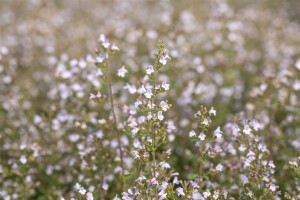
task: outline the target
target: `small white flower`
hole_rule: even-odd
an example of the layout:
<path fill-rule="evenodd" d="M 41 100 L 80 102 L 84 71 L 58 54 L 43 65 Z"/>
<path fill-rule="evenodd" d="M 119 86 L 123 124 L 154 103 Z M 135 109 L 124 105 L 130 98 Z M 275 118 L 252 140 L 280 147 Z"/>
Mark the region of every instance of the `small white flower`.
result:
<path fill-rule="evenodd" d="M 189 133 L 189 137 L 195 137 L 196 135 L 195 131 L 193 130 L 192 129 Z"/>
<path fill-rule="evenodd" d="M 220 127 L 216 127 L 218 128 L 213 132 L 213 135 L 217 138 L 221 138 L 222 136 L 222 130 L 221 132 Z"/>
<path fill-rule="evenodd" d="M 160 106 L 163 111 L 167 111 L 169 109 L 169 105 L 164 101 L 161 101 L 160 104 Z"/>
<path fill-rule="evenodd" d="M 273 192 L 275 192 L 277 188 L 276 185 L 272 184 L 270 186 L 270 190 Z"/>
<path fill-rule="evenodd" d="M 225 167 L 221 164 L 218 164 L 216 167 L 216 171 L 218 172 L 222 172 L 224 168 Z"/>
<path fill-rule="evenodd" d="M 176 185 L 180 183 L 177 176 L 176 176 L 173 181 L 173 185 L 174 184 Z"/>
<path fill-rule="evenodd" d="M 168 55 L 164 56 L 165 55 L 161 55 L 160 58 L 159 62 L 163 65 L 166 65 L 167 63 L 167 62 L 170 58 Z"/>
<path fill-rule="evenodd" d="M 100 34 L 98 40 L 100 42 L 105 42 L 106 39 L 104 34 Z"/>
<path fill-rule="evenodd" d="M 198 137 L 201 141 L 205 140 L 206 136 L 204 133 L 200 133 Z"/>
<path fill-rule="evenodd" d="M 140 157 L 139 152 L 137 151 L 132 151 L 132 155 L 134 158 L 135 159 L 139 159 Z"/>
<path fill-rule="evenodd" d="M 92 193 L 90 192 L 89 191 L 86 195 L 87 198 L 85 199 L 89 200 L 93 200 L 94 198 Z"/>
<path fill-rule="evenodd" d="M 153 177 L 150 181 L 152 185 L 158 185 L 158 181 L 154 178 Z"/>
<path fill-rule="evenodd" d="M 183 190 L 184 189 L 180 187 L 176 189 L 176 192 L 177 196 L 185 196 L 185 194 Z"/>
<path fill-rule="evenodd" d="M 125 77 L 125 74 L 129 71 L 126 70 L 124 66 L 122 66 L 118 71 L 117 76 L 121 77 Z"/>
<path fill-rule="evenodd" d="M 145 86 L 143 84 L 138 90 L 139 95 L 140 94 L 143 94 L 147 92 Z"/>
<path fill-rule="evenodd" d="M 113 44 L 111 47 L 111 50 L 115 51 L 119 51 L 120 50 L 119 47 Z"/>
<path fill-rule="evenodd" d="M 158 118 L 161 122 L 164 118 L 164 117 L 162 113 L 162 111 L 159 111 L 157 115 Z"/>
<path fill-rule="evenodd" d="M 295 66 L 299 71 L 300 69 L 300 59 L 298 59 L 295 65 Z"/>
<path fill-rule="evenodd" d="M 146 68 L 146 72 L 148 75 L 152 75 L 150 74 L 154 73 L 154 69 L 152 65 L 150 65 Z"/>
<path fill-rule="evenodd" d="M 298 165 L 296 161 L 289 161 L 289 164 L 295 167 L 298 167 Z"/>
<path fill-rule="evenodd" d="M 160 165 L 163 169 L 164 168 L 169 169 L 171 167 L 169 163 L 165 162 L 161 162 Z"/>
<path fill-rule="evenodd" d="M 122 199 L 118 198 L 118 195 L 116 195 L 113 200 L 120 200 Z"/>
<path fill-rule="evenodd" d="M 203 196 L 198 192 L 196 190 L 194 193 L 193 191 L 192 198 L 194 200 L 204 200 Z"/>
<path fill-rule="evenodd" d="M 162 86 L 163 89 L 164 87 L 164 90 L 169 90 L 169 84 L 166 83 L 166 81 L 163 81 Z"/>
<path fill-rule="evenodd" d="M 243 185 L 247 184 L 248 182 L 249 184 L 249 180 L 245 175 L 241 174 L 243 175 L 240 175 L 240 179 L 241 179 Z"/>
<path fill-rule="evenodd" d="M 27 163 L 27 159 L 25 155 L 22 155 L 19 160 L 21 160 L 19 161 L 23 164 L 26 164 Z"/>
<path fill-rule="evenodd" d="M 254 120 L 250 122 L 250 124 L 255 131 L 257 131 L 262 128 L 262 125 L 258 122 Z"/>
<path fill-rule="evenodd" d="M 209 110 L 209 114 L 212 115 L 216 116 L 216 111 L 213 107 Z"/>
<path fill-rule="evenodd" d="M 244 152 L 246 150 L 246 146 L 243 144 L 241 144 L 238 148 L 239 151 Z"/>
<path fill-rule="evenodd" d="M 74 187 L 75 190 L 81 194 L 84 195 L 86 194 L 86 190 L 78 183 L 76 183 Z"/>
<path fill-rule="evenodd" d="M 133 128 L 137 126 L 138 124 L 137 125 L 136 121 L 132 121 L 127 125 L 132 128 Z"/>
<path fill-rule="evenodd" d="M 249 135 L 251 133 L 251 129 L 249 125 L 246 124 L 244 127 L 243 132 L 244 133 L 247 135 Z"/>
<path fill-rule="evenodd" d="M 101 69 L 97 69 L 96 76 L 103 76 L 103 73 Z"/>
<path fill-rule="evenodd" d="M 138 100 L 135 102 L 135 107 L 138 108 L 138 106 L 142 105 L 142 101 Z"/>
<path fill-rule="evenodd" d="M 151 98 L 153 94 L 151 88 L 148 88 L 144 94 L 147 99 L 150 99 Z"/>
<path fill-rule="evenodd" d="M 207 188 L 205 192 L 203 192 L 204 199 L 205 198 L 206 198 L 210 196 L 211 194 L 211 193 Z"/>
<path fill-rule="evenodd" d="M 95 63 L 103 63 L 103 62 L 105 58 L 104 56 L 100 55 L 101 56 L 97 56 L 95 59 Z"/>
<path fill-rule="evenodd" d="M 129 93 L 131 94 L 135 94 L 137 91 L 136 87 L 133 85 L 129 85 L 131 84 L 126 83 L 125 87 L 123 88 L 128 89 Z"/>
<path fill-rule="evenodd" d="M 134 135 L 139 131 L 139 128 L 136 127 L 132 129 L 131 133 Z"/>
<path fill-rule="evenodd" d="M 103 47 L 106 49 L 110 46 L 110 44 L 108 40 L 106 38 L 104 34 L 100 34 L 99 39 L 98 38 L 99 42 L 101 42 Z"/>

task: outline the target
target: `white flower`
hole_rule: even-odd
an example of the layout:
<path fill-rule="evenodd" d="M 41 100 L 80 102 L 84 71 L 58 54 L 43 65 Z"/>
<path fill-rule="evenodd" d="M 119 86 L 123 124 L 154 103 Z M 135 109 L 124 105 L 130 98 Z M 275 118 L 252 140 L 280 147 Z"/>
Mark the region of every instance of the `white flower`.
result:
<path fill-rule="evenodd" d="M 143 94 L 147 92 L 145 86 L 143 84 L 138 90 L 139 95 L 140 94 Z"/>
<path fill-rule="evenodd" d="M 167 111 L 169 109 L 169 105 L 164 101 L 161 101 L 160 104 L 160 106 L 163 111 Z"/>
<path fill-rule="evenodd" d="M 255 131 L 257 131 L 262 128 L 262 125 L 258 122 L 253 120 L 253 121 L 250 122 L 250 124 Z"/>
<path fill-rule="evenodd" d="M 97 69 L 96 76 L 103 76 L 103 73 L 101 69 Z"/>
<path fill-rule="evenodd" d="M 198 192 L 196 191 L 197 192 L 193 192 L 192 197 L 193 200 L 204 200 L 203 196 Z"/>
<path fill-rule="evenodd" d="M 122 199 L 118 198 L 118 195 L 116 195 L 113 200 L 120 200 Z"/>
<path fill-rule="evenodd" d="M 158 118 L 161 122 L 164 118 L 164 117 L 162 113 L 162 111 L 159 111 L 157 115 Z"/>
<path fill-rule="evenodd" d="M 166 168 L 167 169 L 171 167 L 169 163 L 165 162 L 160 162 L 160 165 L 162 168 Z"/>
<path fill-rule="evenodd" d="M 150 98 L 151 98 L 153 94 L 151 88 L 148 88 L 146 92 L 144 93 L 145 97 L 149 99 Z"/>
<path fill-rule="evenodd" d="M 295 65 L 295 66 L 299 71 L 300 69 L 300 59 L 298 59 Z"/>
<path fill-rule="evenodd" d="M 180 183 L 177 176 L 176 176 L 173 181 L 173 184 L 177 184 L 176 185 Z"/>
<path fill-rule="evenodd" d="M 101 56 L 97 56 L 95 59 L 95 63 L 103 63 L 103 62 L 105 58 L 103 55 L 99 55 Z"/>
<path fill-rule="evenodd" d="M 198 137 L 201 141 L 205 140 L 206 136 L 204 133 L 200 133 Z"/>
<path fill-rule="evenodd" d="M 239 151 L 244 152 L 246 150 L 246 146 L 243 144 L 241 144 L 238 148 Z"/>
<path fill-rule="evenodd" d="M 84 195 L 86 194 L 86 190 L 78 183 L 76 183 L 74 187 L 75 190 L 81 194 Z"/>
<path fill-rule="evenodd" d="M 185 194 L 183 190 L 184 189 L 180 187 L 176 189 L 176 192 L 177 196 L 185 196 Z"/>
<path fill-rule="evenodd" d="M 134 158 L 135 159 L 139 159 L 140 157 L 139 152 L 137 151 L 132 151 L 132 155 Z"/>
<path fill-rule="evenodd" d="M 99 42 L 101 42 L 103 47 L 106 49 L 110 46 L 110 44 L 108 40 L 106 38 L 104 34 L 100 34 L 99 39 L 98 38 Z"/>
<path fill-rule="evenodd" d="M 119 47 L 113 44 L 111 47 L 111 50 L 115 51 L 119 51 L 120 50 Z"/>
<path fill-rule="evenodd" d="M 291 166 L 298 167 L 298 165 L 296 161 L 289 161 L 289 163 Z"/>
<path fill-rule="evenodd" d="M 166 83 L 166 81 L 163 81 L 162 86 L 163 89 L 164 87 L 164 90 L 169 90 L 169 84 Z"/>
<path fill-rule="evenodd" d="M 216 167 L 216 171 L 219 172 L 223 171 L 224 167 L 222 164 L 218 164 Z"/>
<path fill-rule="evenodd" d="M 163 65 L 166 65 L 167 61 L 171 58 L 167 55 L 165 56 L 163 55 L 161 55 L 160 58 L 159 62 Z"/>
<path fill-rule="evenodd" d="M 98 40 L 100 42 L 105 42 L 106 39 L 104 34 L 100 34 Z"/>
<path fill-rule="evenodd" d="M 249 125 L 246 124 L 244 127 L 243 132 L 244 133 L 248 135 L 251 133 L 251 129 Z"/>
<path fill-rule="evenodd" d="M 150 181 L 152 185 L 158 185 L 158 181 L 154 178 L 153 177 Z"/>
<path fill-rule="evenodd" d="M 193 130 L 192 129 L 189 133 L 189 137 L 195 137 L 196 135 L 195 131 Z"/>
<path fill-rule="evenodd" d="M 137 125 L 136 121 L 132 121 L 127 125 L 132 128 L 133 128 L 137 126 L 138 124 Z"/>
<path fill-rule="evenodd" d="M 135 127 L 136 128 L 132 129 L 131 133 L 134 135 L 139 131 L 139 128 Z"/>
<path fill-rule="evenodd" d="M 209 110 L 209 114 L 212 115 L 216 116 L 216 111 L 213 107 Z"/>
<path fill-rule="evenodd" d="M 133 85 L 129 85 L 131 84 L 126 83 L 125 87 L 123 88 L 128 89 L 129 93 L 131 94 L 135 94 L 137 91 L 136 87 Z"/>
<path fill-rule="evenodd" d="M 91 93 L 89 99 L 92 100 L 99 98 L 103 97 L 102 96 L 102 95 L 99 90 L 98 93 L 96 95 Z"/>
<path fill-rule="evenodd" d="M 124 66 L 122 66 L 118 71 L 117 76 L 121 77 L 125 77 L 125 74 L 129 71 L 126 70 Z"/>
<path fill-rule="evenodd" d="M 222 136 L 222 130 L 221 132 L 220 127 L 216 127 L 218 128 L 214 131 L 213 135 L 217 138 L 221 138 Z"/>
<path fill-rule="evenodd" d="M 241 174 L 243 175 L 240 175 L 240 179 L 241 179 L 243 185 L 247 184 L 248 182 L 249 184 L 249 180 L 245 175 Z"/>
<path fill-rule="evenodd" d="M 135 102 L 135 107 L 138 108 L 138 106 L 142 105 L 142 101 L 138 100 Z"/>
<path fill-rule="evenodd" d="M 87 198 L 85 199 L 89 200 L 93 200 L 94 198 L 93 199 L 93 194 L 90 192 L 89 191 L 86 195 Z"/>
<path fill-rule="evenodd" d="M 210 196 L 211 194 L 209 190 L 207 188 L 205 192 L 203 192 L 204 199 L 205 198 L 206 198 Z"/>
<path fill-rule="evenodd" d="M 148 75 L 152 75 L 150 74 L 154 73 L 154 69 L 152 65 L 150 65 L 146 68 L 146 72 Z"/>
<path fill-rule="evenodd" d="M 21 160 L 19 161 L 23 164 L 26 164 L 27 163 L 27 159 L 25 155 L 22 155 L 19 160 Z"/>
<path fill-rule="evenodd" d="M 273 192 L 275 192 L 277 188 L 276 185 L 272 184 L 270 186 L 270 190 Z"/>

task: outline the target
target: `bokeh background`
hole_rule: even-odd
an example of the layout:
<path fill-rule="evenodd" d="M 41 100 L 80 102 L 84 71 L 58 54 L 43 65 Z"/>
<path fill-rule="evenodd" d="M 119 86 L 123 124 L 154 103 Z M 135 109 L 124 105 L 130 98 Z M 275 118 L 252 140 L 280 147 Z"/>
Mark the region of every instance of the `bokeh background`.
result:
<path fill-rule="evenodd" d="M 93 56 L 99 34 L 103 33 L 121 49 L 111 68 L 115 70 L 124 64 L 132 75 L 124 80 L 129 83 L 139 81 L 139 76 L 144 73 L 145 66 L 153 60 L 152 54 L 158 40 L 164 41 L 172 59 L 168 68 L 164 69 L 161 78 L 170 81 L 171 89 L 167 98 L 173 106 L 169 116 L 177 127 L 176 133 L 169 138 L 174 148 L 173 166 L 185 176 L 193 164 L 194 157 L 186 134 L 194 125 L 191 121 L 194 112 L 201 105 L 214 106 L 218 113 L 213 126 L 225 126 L 228 121 L 243 118 L 254 118 L 262 122 L 265 130 L 261 136 L 271 152 L 271 157 L 277 166 L 276 177 L 282 195 L 287 192 L 296 194 L 299 188 L 288 165 L 288 161 L 297 158 L 300 146 L 300 127 L 299 116 L 300 89 L 299 70 L 296 66 L 300 58 L 300 0 L 227 0 L 150 1 L 136 0 L 55 0 L 51 1 L 33 0 L 0 0 L 0 139 L 0 198 L 20 199 L 25 190 L 27 199 L 54 199 L 61 195 L 73 196 L 72 187 L 77 181 L 87 177 L 94 177 L 91 172 L 83 173 L 79 166 L 78 144 L 84 143 L 89 134 L 98 129 L 91 119 L 98 118 L 101 112 L 95 112 L 95 106 L 88 103 L 88 95 L 102 87 L 93 74 L 92 64 L 88 64 L 89 56 Z M 120 188 L 111 189 L 115 183 L 109 171 L 104 170 L 98 173 L 100 182 L 95 181 L 94 185 L 106 183 L 110 188 L 102 192 L 102 199 L 111 199 Z M 122 81 L 115 76 L 116 97 L 122 102 L 134 103 L 122 91 Z M 28 155 L 28 164 L 25 168 L 19 163 L 21 155 Z M 83 133 L 79 140 L 74 142 L 70 137 L 76 133 Z M 88 127 L 83 129 L 76 122 L 85 123 Z M 234 178 L 224 182 L 234 182 Z M 114 156 L 109 154 L 108 160 Z"/>

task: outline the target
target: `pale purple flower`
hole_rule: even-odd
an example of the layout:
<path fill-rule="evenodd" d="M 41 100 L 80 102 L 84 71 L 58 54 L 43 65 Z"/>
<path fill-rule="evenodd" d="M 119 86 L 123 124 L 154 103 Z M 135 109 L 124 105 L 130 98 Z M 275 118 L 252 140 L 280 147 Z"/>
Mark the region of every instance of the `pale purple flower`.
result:
<path fill-rule="evenodd" d="M 204 133 L 200 133 L 198 137 L 201 141 L 205 140 L 206 136 Z"/>
<path fill-rule="evenodd" d="M 162 111 L 159 111 L 157 115 L 158 118 L 161 122 L 164 118 L 164 117 L 162 113 Z"/>
<path fill-rule="evenodd" d="M 163 81 L 162 86 L 163 89 L 164 87 L 164 90 L 169 90 L 169 84 L 166 83 L 166 81 Z"/>
<path fill-rule="evenodd" d="M 216 127 L 218 128 L 213 132 L 213 135 L 217 138 L 221 138 L 222 136 L 222 130 L 221 132 L 220 127 Z"/>
<path fill-rule="evenodd" d="M 154 69 L 152 65 L 149 65 L 146 69 L 146 74 L 151 75 L 153 72 L 154 74 Z"/>
<path fill-rule="evenodd" d="M 121 77 L 125 77 L 125 74 L 129 71 L 126 70 L 124 66 L 122 66 L 118 71 L 117 76 Z"/>
<path fill-rule="evenodd" d="M 176 189 L 176 192 L 177 196 L 185 196 L 185 194 L 183 188 L 180 187 Z"/>

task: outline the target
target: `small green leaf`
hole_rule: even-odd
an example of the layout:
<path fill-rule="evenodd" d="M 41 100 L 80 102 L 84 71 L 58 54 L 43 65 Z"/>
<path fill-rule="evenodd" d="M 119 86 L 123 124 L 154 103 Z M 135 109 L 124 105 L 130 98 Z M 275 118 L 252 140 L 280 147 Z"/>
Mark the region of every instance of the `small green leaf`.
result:
<path fill-rule="evenodd" d="M 133 177 L 133 173 L 127 173 L 129 174 L 125 174 L 122 176 L 122 180 L 125 181 L 132 177 Z"/>
<path fill-rule="evenodd" d="M 188 174 L 187 178 L 188 180 L 192 180 L 199 177 L 197 174 Z"/>

